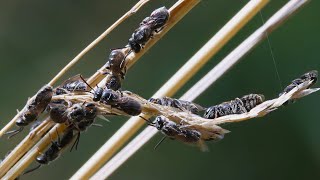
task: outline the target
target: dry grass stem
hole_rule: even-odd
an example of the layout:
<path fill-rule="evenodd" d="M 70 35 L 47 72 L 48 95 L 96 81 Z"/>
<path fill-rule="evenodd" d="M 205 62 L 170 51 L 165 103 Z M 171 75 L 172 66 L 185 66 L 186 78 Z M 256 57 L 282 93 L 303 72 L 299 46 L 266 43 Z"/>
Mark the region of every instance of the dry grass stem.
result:
<path fill-rule="evenodd" d="M 250 50 L 259 42 L 265 37 L 265 33 L 268 32 L 269 33 L 292 14 L 305 4 L 308 0 L 294 0 L 289 2 L 267 21 L 268 22 L 259 29 L 232 52 L 219 64 L 225 64 L 219 68 L 214 67 L 215 71 L 220 71 L 219 73 L 210 73 L 210 75 L 206 75 L 203 79 L 214 79 L 211 81 L 205 80 L 201 80 L 194 86 L 198 88 L 195 88 L 193 87 L 181 98 L 189 101 L 193 101 L 199 95 L 216 80 L 220 77 L 247 52 Z M 109 176 L 140 148 L 154 136 L 158 131 L 152 127 L 148 127 L 143 131 L 115 156 L 102 168 L 91 178 L 94 179 L 103 179 Z M 243 120 L 257 116 L 262 116 L 271 109 L 275 108 L 281 105 L 285 100 L 291 98 L 294 94 L 297 98 L 298 95 L 309 94 L 305 92 L 310 92 L 310 90 L 306 90 L 302 91 L 306 84 L 303 84 L 289 93 L 278 98 L 274 100 L 268 101 L 261 106 L 259 106 L 251 111 L 250 113 L 237 116 L 228 116 L 221 118 L 217 118 L 217 124 L 223 123 L 231 121 L 234 122 Z M 224 66 L 231 63 L 225 63 L 225 61 L 231 61 L 231 60 L 235 62 L 225 68 Z M 202 89 L 199 88 L 201 86 L 205 86 L 206 88 Z M 183 117 L 189 117 L 190 113 L 186 116 L 184 115 Z M 195 89 L 200 92 L 201 93 L 196 93 Z M 235 53 L 236 49 L 239 56 Z M 246 46 L 241 45 L 245 43 Z M 250 44 L 246 43 L 250 42 Z M 248 48 L 244 47 L 248 46 Z M 230 118 L 231 120 L 227 119 Z"/>
<path fill-rule="evenodd" d="M 52 86 L 73 66 L 87 53 L 106 37 L 106 36 L 120 24 L 125 20 L 138 11 L 142 6 L 146 4 L 150 0 L 141 0 L 126 13 L 113 24 L 104 32 L 83 50 L 73 59 L 51 80 L 48 84 Z M 18 113 L 6 126 L 1 129 L 0 133 L 0 137 L 2 137 L 5 132 L 6 132 L 13 126 L 20 115 L 20 113 Z M 23 110 L 19 111 L 22 112 Z M 25 109 L 25 108 L 26 107 L 22 108 Z"/>
<path fill-rule="evenodd" d="M 245 23 L 249 21 L 268 1 L 250 1 L 247 5 L 218 32 L 204 47 L 205 50 L 200 51 L 193 57 L 154 95 L 154 97 L 171 96 L 189 80 L 217 51 L 243 27 Z M 114 136 L 109 139 L 96 153 L 93 157 L 91 157 L 88 161 L 71 179 L 75 179 L 88 178 L 98 168 L 116 152 L 124 143 L 129 138 L 145 123 L 138 117 L 133 117 L 116 132 Z M 209 55 L 205 54 L 209 53 Z"/>

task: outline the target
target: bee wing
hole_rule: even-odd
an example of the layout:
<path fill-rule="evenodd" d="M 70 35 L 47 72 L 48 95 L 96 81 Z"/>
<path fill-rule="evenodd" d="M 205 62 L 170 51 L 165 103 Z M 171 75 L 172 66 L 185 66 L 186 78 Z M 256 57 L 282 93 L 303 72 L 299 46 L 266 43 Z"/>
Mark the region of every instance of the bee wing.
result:
<path fill-rule="evenodd" d="M 80 76 L 82 75 L 78 74 L 76 75 L 72 77 L 71 77 L 63 82 L 63 83 L 58 86 L 60 88 L 66 85 L 76 81 L 82 81 L 82 80 Z"/>
<path fill-rule="evenodd" d="M 107 121 L 105 122 L 110 122 L 110 120 L 106 118 L 106 117 L 102 115 L 100 115 L 96 116 L 102 120 Z"/>
<path fill-rule="evenodd" d="M 218 141 L 223 139 L 225 134 L 229 133 L 231 131 L 221 128 L 221 127 L 209 122 L 204 122 L 206 123 L 196 124 L 185 125 L 185 127 L 191 127 L 196 130 L 200 132 L 201 134 L 201 139 L 206 140 L 211 140 Z"/>

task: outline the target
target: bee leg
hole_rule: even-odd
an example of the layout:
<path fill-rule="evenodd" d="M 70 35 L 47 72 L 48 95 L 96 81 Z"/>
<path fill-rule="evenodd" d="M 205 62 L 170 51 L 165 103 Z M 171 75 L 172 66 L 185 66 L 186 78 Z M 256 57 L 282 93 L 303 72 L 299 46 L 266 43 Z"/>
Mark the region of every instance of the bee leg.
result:
<path fill-rule="evenodd" d="M 103 125 L 99 124 L 94 124 L 96 123 L 92 124 L 92 126 L 101 127 L 103 127 Z"/>
<path fill-rule="evenodd" d="M 21 131 L 25 128 L 21 126 L 19 129 L 14 130 L 6 132 L 5 135 L 9 135 L 8 138 L 9 139 L 21 132 Z"/>
<path fill-rule="evenodd" d="M 156 145 L 154 148 L 155 151 L 161 143 L 166 139 L 166 136 L 164 136 Z"/>
<path fill-rule="evenodd" d="M 39 165 L 35 167 L 24 172 L 22 175 L 24 175 L 34 171 L 40 168 L 41 166 L 41 164 L 39 164 Z"/>
<path fill-rule="evenodd" d="M 80 138 L 80 131 L 78 131 L 77 137 L 75 141 L 70 150 L 70 153 L 72 151 L 75 146 L 76 151 L 77 150 Z"/>

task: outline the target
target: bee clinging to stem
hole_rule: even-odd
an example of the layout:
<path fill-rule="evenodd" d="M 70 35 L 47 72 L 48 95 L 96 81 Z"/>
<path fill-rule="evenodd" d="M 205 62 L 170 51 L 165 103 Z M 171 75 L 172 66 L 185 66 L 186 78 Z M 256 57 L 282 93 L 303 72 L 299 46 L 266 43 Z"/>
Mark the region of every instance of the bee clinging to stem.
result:
<path fill-rule="evenodd" d="M 82 76 L 79 74 L 76 75 L 70 78 L 65 81 L 54 90 L 55 91 L 55 95 L 58 95 L 70 93 L 79 93 L 88 91 L 88 87 L 86 83 L 84 81 L 83 83 Z"/>
<path fill-rule="evenodd" d="M 309 88 L 315 84 L 317 82 L 318 72 L 317 70 L 312 70 L 302 75 L 298 78 L 293 80 L 279 95 L 280 96 L 286 93 L 287 93 L 299 85 L 307 81 L 312 81 L 312 83 L 306 88 Z M 284 105 L 295 102 L 295 100 L 291 99 L 284 103 Z"/>
<path fill-rule="evenodd" d="M 188 111 L 194 114 L 198 114 L 199 112 L 204 110 L 204 108 L 197 104 L 192 102 L 181 100 L 173 98 L 167 97 L 163 97 L 161 98 L 150 98 L 148 101 L 153 103 L 165 106 L 168 106 L 176 108 L 182 111 Z"/>
<path fill-rule="evenodd" d="M 153 122 L 144 118 L 141 115 L 140 117 L 148 122 L 148 125 L 155 127 L 165 135 L 159 142 L 155 147 L 156 148 L 161 144 L 166 137 L 170 138 L 171 139 L 175 139 L 183 142 L 189 144 L 193 144 L 199 146 L 203 151 L 207 151 L 207 147 L 201 138 L 201 133 L 195 129 L 191 129 L 178 124 L 170 120 L 164 116 L 157 116 Z"/>
<path fill-rule="evenodd" d="M 63 149 L 64 149 L 71 143 L 74 138 L 73 130 L 71 129 L 67 129 L 64 133 L 61 139 L 57 131 L 58 139 L 59 140 L 55 141 L 51 140 L 51 146 L 45 151 L 38 156 L 36 157 L 36 161 L 40 164 L 34 168 L 30 169 L 23 173 L 24 174 L 22 175 L 27 174 L 39 168 L 43 165 L 49 164 L 51 162 L 57 159 L 60 155 Z"/>
<path fill-rule="evenodd" d="M 6 134 L 10 134 L 11 135 L 7 138 L 10 138 L 23 130 L 23 128 L 36 120 L 40 114 L 44 111 L 51 100 L 53 95 L 53 90 L 52 86 L 48 85 L 46 85 L 40 89 L 36 94 L 35 96 L 28 100 L 28 101 L 25 107 L 22 111 L 17 120 L 16 121 L 16 125 L 21 128 L 19 128 L 19 129 L 7 132 Z"/>
<path fill-rule="evenodd" d="M 139 53 L 143 47 L 145 43 L 149 41 L 152 36 L 156 33 L 160 32 L 163 28 L 168 20 L 170 15 L 168 9 L 167 11 L 166 7 L 162 7 L 153 11 L 150 16 L 145 18 L 140 24 L 140 25 L 133 33 L 131 37 L 128 41 L 128 45 L 130 48 L 130 52 L 129 50 L 128 54 L 132 51 L 136 53 Z"/>
<path fill-rule="evenodd" d="M 255 107 L 263 102 L 265 98 L 262 94 L 250 94 L 244 96 L 240 98 L 236 98 L 233 100 L 216 105 L 207 108 L 204 114 L 204 118 L 210 119 L 214 119 L 223 116 L 234 114 L 240 114 L 248 112 Z"/>

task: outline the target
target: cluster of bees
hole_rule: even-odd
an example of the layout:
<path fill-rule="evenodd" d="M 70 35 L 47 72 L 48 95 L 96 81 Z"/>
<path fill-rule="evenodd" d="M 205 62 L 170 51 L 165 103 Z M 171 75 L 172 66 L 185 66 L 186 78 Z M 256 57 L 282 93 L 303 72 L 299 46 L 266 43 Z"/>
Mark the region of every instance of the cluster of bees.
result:
<path fill-rule="evenodd" d="M 55 142 L 53 139 L 50 146 L 35 159 L 39 164 L 37 167 L 27 171 L 26 173 L 30 172 L 58 158 L 62 150 L 73 142 L 71 149 L 76 148 L 79 142 L 81 133 L 86 131 L 90 126 L 95 125 L 95 120 L 98 115 L 105 114 L 97 107 L 101 104 L 107 105 L 114 109 L 119 110 L 130 116 L 136 116 L 144 112 L 140 102 L 128 96 L 124 96 L 120 86 L 125 77 L 127 69 L 126 57 L 131 53 L 139 53 L 146 43 L 152 38 L 154 34 L 160 32 L 164 27 L 170 16 L 168 11 L 164 6 L 152 12 L 150 16 L 145 18 L 131 36 L 126 47 L 112 50 L 105 66 L 106 70 L 103 74 L 108 77 L 104 87 L 98 87 L 92 88 L 80 74 L 70 78 L 57 87 L 46 85 L 39 90 L 33 98 L 29 99 L 26 106 L 21 112 L 15 124 L 20 128 L 6 133 L 11 137 L 21 131 L 27 126 L 33 123 L 31 130 L 35 129 L 41 122 L 36 120 L 43 113 L 47 113 L 52 121 L 59 124 L 64 123 L 67 127 L 60 138 L 60 134 Z M 258 94 L 249 94 L 244 96 L 206 108 L 193 102 L 186 101 L 167 97 L 157 98 L 150 98 L 147 103 L 159 105 L 165 107 L 169 107 L 178 112 L 186 112 L 203 118 L 215 120 L 217 118 L 228 115 L 247 113 L 265 100 L 264 95 Z M 191 125 L 186 122 L 177 122 L 162 114 L 156 117 L 154 120 L 146 119 L 148 125 L 156 128 L 169 138 L 178 140 L 188 144 L 193 144 L 198 146 L 205 150 L 205 141 L 217 141 L 224 138 L 224 134 L 230 132 L 219 127 L 210 136 L 206 136 L 195 126 Z M 317 78 L 317 71 L 309 71 L 288 85 L 279 96 L 288 92 L 303 82 L 312 80 L 314 82 L 310 86 L 316 82 Z M 69 100 L 63 98 L 59 99 L 52 97 L 58 97 L 87 94 L 91 92 L 91 100 L 81 102 Z M 115 115 L 112 112 L 108 115 Z"/>
<path fill-rule="evenodd" d="M 185 101 L 167 97 L 159 98 L 150 98 L 149 102 L 165 106 L 170 106 L 178 109 L 181 111 L 183 111 L 198 115 L 202 111 L 204 111 L 202 117 L 209 119 L 215 119 L 224 116 L 230 115 L 247 113 L 258 105 L 264 102 L 265 98 L 263 94 L 249 94 L 238 98 L 225 102 L 206 108 L 192 102 Z M 165 136 L 163 137 L 168 137 L 171 139 L 175 139 L 189 144 L 193 144 L 199 146 L 203 150 L 208 150 L 203 141 L 210 141 L 212 140 L 217 141 L 223 139 L 225 133 L 227 133 L 230 131 L 224 130 L 216 131 L 213 135 L 209 136 L 203 136 L 201 132 L 196 127 L 192 127 L 192 125 L 184 124 L 184 122 L 177 123 L 162 115 L 156 117 L 154 121 L 146 120 L 150 126 L 153 126 L 163 133 Z M 317 80 L 318 72 L 314 70 L 304 74 L 298 78 L 292 81 L 279 95 L 279 97 L 284 94 L 287 93 L 299 85 L 307 81 L 312 81 L 308 88 L 315 84 Z M 284 105 L 288 104 L 293 102 L 295 100 L 288 100 Z M 160 142 L 162 142 L 163 138 Z"/>
<path fill-rule="evenodd" d="M 155 33 L 159 33 L 164 27 L 169 18 L 169 12 L 165 7 L 161 7 L 152 12 L 150 16 L 145 18 L 139 25 L 139 27 L 134 31 L 125 47 L 112 50 L 105 66 L 107 70 L 102 73 L 108 77 L 104 87 L 100 87 L 92 88 L 81 75 L 77 75 L 70 78 L 57 87 L 46 85 L 39 90 L 36 95 L 29 99 L 26 105 L 20 113 L 16 122 L 17 130 L 10 131 L 6 133 L 10 138 L 23 130 L 27 126 L 31 124 L 30 132 L 43 122 L 37 120 L 42 113 L 47 113 L 52 121 L 59 124 L 65 124 L 67 127 L 62 136 L 58 136 L 58 140 L 52 142 L 50 146 L 35 159 L 40 165 L 24 173 L 28 173 L 58 158 L 63 149 L 73 142 L 71 150 L 78 145 L 81 133 L 85 131 L 94 124 L 96 117 L 101 114 L 105 115 L 108 114 L 98 109 L 99 104 L 109 105 L 113 109 L 117 109 L 130 116 L 134 116 L 139 115 L 142 111 L 141 103 L 129 97 L 123 95 L 121 89 L 121 85 L 126 73 L 126 57 L 131 53 L 139 53 L 146 43 L 152 38 Z M 91 101 L 83 102 L 54 98 L 58 97 L 89 94 L 88 93 L 92 94 Z M 111 116 L 116 114 L 110 113 Z"/>

